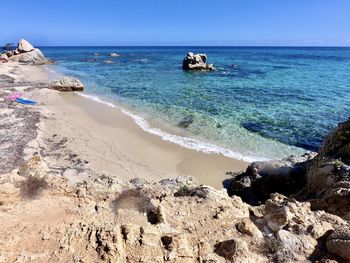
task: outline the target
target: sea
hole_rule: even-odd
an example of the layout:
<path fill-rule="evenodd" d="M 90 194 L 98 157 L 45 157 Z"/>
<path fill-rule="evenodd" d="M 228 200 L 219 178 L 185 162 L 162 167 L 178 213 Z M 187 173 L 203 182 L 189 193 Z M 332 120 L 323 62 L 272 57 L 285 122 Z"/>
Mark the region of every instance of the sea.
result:
<path fill-rule="evenodd" d="M 130 116 L 141 128 L 166 140 L 196 150 L 211 153 L 217 153 L 249 162 L 281 158 L 293 155 L 300 155 L 308 151 L 316 151 L 320 148 L 325 137 L 338 123 L 347 119 L 350 114 L 350 48 L 316 47 L 40 47 L 44 54 L 58 63 L 49 68 L 58 73 L 78 77 L 85 85 L 85 90 L 80 95 L 119 109 Z M 209 63 L 214 63 L 216 71 L 208 72 L 189 72 L 182 70 L 182 61 L 188 52 L 207 54 Z M 116 57 L 108 56 L 112 51 L 120 55 Z"/>

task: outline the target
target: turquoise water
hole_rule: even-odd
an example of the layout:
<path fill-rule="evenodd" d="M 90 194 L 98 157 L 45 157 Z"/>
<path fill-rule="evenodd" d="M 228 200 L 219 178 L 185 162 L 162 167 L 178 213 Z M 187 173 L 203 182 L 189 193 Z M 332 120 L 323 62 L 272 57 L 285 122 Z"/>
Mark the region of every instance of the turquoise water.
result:
<path fill-rule="evenodd" d="M 350 48 L 299 48 L 225 47 L 47 47 L 42 49 L 46 55 L 59 62 L 55 70 L 78 77 L 87 85 L 84 94 L 93 95 L 126 108 L 143 128 L 167 139 L 191 148 L 207 151 L 217 151 L 229 156 L 240 158 L 248 161 L 267 158 L 279 158 L 294 154 L 300 154 L 308 150 L 318 150 L 325 135 L 341 121 L 345 120 L 349 115 L 350 105 Z M 209 61 L 218 69 L 214 72 L 186 72 L 181 69 L 182 61 L 188 51 L 207 53 Z M 187 115 L 195 121 L 186 128 L 178 128 L 178 124 Z M 109 52 L 117 52 L 121 57 L 108 57 Z M 93 55 L 100 52 L 99 56 Z"/>

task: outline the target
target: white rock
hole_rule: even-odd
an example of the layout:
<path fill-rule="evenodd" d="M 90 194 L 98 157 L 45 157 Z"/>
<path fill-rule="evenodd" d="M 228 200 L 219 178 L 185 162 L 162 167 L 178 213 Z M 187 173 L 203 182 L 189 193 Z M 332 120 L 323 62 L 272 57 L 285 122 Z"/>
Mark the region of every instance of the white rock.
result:
<path fill-rule="evenodd" d="M 27 41 L 23 39 L 21 39 L 18 44 L 17 50 L 20 52 L 29 52 L 35 49 L 34 48 L 28 41 Z"/>

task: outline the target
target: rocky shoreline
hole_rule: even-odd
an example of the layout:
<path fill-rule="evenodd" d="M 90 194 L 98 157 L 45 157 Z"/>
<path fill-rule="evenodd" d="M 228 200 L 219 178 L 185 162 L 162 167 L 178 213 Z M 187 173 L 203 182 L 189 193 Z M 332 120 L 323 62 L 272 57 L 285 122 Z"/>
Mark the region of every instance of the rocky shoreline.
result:
<path fill-rule="evenodd" d="M 2 223 L 0 230 L 0 262 L 309 262 L 350 262 L 350 182 L 349 178 L 350 164 L 350 119 L 342 124 L 326 138 L 324 145 L 319 152 L 272 162 L 258 162 L 250 164 L 245 173 L 233 173 L 233 179 L 224 182 L 228 189 L 216 190 L 208 186 L 200 185 L 190 177 L 180 177 L 153 182 L 137 178 L 124 182 L 107 175 L 96 174 L 75 182 L 69 179 L 69 171 L 85 171 L 88 160 L 82 159 L 63 145 L 73 143 L 67 138 L 58 138 L 57 134 L 45 139 L 45 148 L 42 141 L 43 124 L 41 120 L 48 117 L 44 107 L 27 107 L 9 100 L 0 100 L 0 131 L 0 219 Z M 19 69 L 17 62 L 7 62 L 14 63 L 8 73 L 0 75 L 0 98 L 12 92 L 22 92 L 28 96 L 43 95 L 51 89 L 62 91 L 83 90 L 83 85 L 78 80 L 63 78 L 52 80 L 47 78 L 30 81 L 24 72 L 10 73 Z M 34 50 L 23 44 L 16 47 L 25 54 Z M 14 75 L 21 75 L 22 80 L 16 79 Z"/>

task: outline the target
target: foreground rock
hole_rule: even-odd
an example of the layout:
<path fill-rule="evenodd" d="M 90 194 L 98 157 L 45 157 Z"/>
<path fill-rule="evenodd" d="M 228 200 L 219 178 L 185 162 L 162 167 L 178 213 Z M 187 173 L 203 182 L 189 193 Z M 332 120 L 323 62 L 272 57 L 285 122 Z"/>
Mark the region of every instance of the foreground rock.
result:
<path fill-rule="evenodd" d="M 49 88 L 56 90 L 65 92 L 76 91 L 82 91 L 84 90 L 84 86 L 82 82 L 76 78 L 72 77 L 62 77 L 49 83 Z"/>
<path fill-rule="evenodd" d="M 183 61 L 183 69 L 186 70 L 192 70 L 207 71 L 211 71 L 216 69 L 213 66 L 213 64 L 208 64 L 206 63 L 207 59 L 207 55 L 203 54 L 194 54 L 191 52 L 189 52 Z"/>
<path fill-rule="evenodd" d="M 29 42 L 23 39 L 21 39 L 18 44 L 16 49 L 14 50 L 9 50 L 6 52 L 1 54 L 1 56 L 9 60 L 9 61 L 13 61 L 28 64 L 42 65 L 43 64 L 50 64 L 54 63 L 50 60 L 45 58 L 45 57 L 42 52 L 38 49 L 33 47 Z"/>
<path fill-rule="evenodd" d="M 230 183 L 231 194 L 236 194 L 242 196 L 243 200 L 255 205 L 265 201 L 271 193 L 277 192 L 303 200 L 309 201 L 314 209 L 324 210 L 350 220 L 350 119 L 345 122 L 340 124 L 336 129 L 327 136 L 323 146 L 317 154 L 307 154 L 301 157 L 290 157 L 284 160 L 268 162 L 259 162 L 250 164 L 246 172 L 235 176 L 235 177 Z"/>
<path fill-rule="evenodd" d="M 311 212 L 309 203 L 301 203 L 281 195 L 274 195 L 261 207 L 252 207 L 246 204 L 237 196 L 230 198 L 224 190 L 218 191 L 206 186 L 199 186 L 188 177 L 162 180 L 158 183 L 151 183 L 138 179 L 122 183 L 111 177 L 102 176 L 72 185 L 63 177 L 51 174 L 39 156 L 34 156 L 31 160 L 21 165 L 17 173 L 0 176 L 1 219 L 2 225 L 0 229 L 0 254 L 3 262 L 25 261 L 36 262 L 232 262 L 262 263 L 273 262 L 325 262 L 332 259 L 342 263 L 341 256 L 346 258 L 347 254 L 333 248 L 332 245 L 348 234 L 337 235 L 337 229 L 349 227 L 347 222 L 336 216 L 321 212 Z"/>

